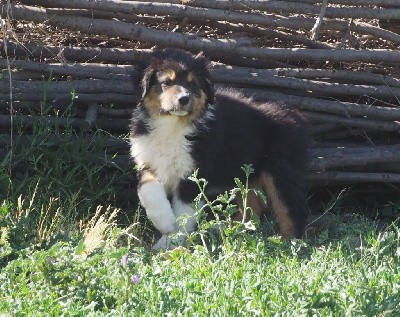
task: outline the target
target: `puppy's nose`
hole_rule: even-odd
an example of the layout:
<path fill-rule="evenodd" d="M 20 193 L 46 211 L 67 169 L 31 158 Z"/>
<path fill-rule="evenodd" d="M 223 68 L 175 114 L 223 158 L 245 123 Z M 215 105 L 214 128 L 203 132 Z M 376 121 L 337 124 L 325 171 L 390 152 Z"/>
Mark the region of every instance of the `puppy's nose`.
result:
<path fill-rule="evenodd" d="M 186 95 L 179 97 L 179 99 L 178 100 L 181 106 L 184 106 L 188 104 L 190 99 L 188 95 Z"/>

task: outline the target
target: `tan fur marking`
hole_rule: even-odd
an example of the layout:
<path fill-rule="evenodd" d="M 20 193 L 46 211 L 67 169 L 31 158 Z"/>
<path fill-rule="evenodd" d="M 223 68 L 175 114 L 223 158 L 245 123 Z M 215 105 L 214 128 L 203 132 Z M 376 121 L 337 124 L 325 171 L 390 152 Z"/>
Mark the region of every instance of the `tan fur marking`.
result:
<path fill-rule="evenodd" d="M 141 177 L 139 183 L 140 186 L 144 185 L 144 184 L 152 182 L 156 182 L 158 181 L 154 174 L 150 171 L 147 170 L 142 172 Z"/>
<path fill-rule="evenodd" d="M 260 217 L 265 211 L 267 209 L 267 205 L 264 202 L 261 197 L 257 196 L 252 190 L 248 195 L 247 200 L 247 206 L 250 207 L 255 214 Z M 243 217 L 243 199 L 241 195 L 239 195 L 236 199 L 236 203 L 238 207 L 238 212 L 234 215 L 233 220 L 240 221 L 242 221 Z M 261 180 L 257 179 L 250 182 L 249 187 L 252 188 L 257 189 L 262 187 L 261 184 Z M 250 214 L 248 214 L 245 220 L 245 221 L 249 221 L 250 219 Z"/>
<path fill-rule="evenodd" d="M 194 74 L 193 72 L 189 72 L 186 78 L 187 82 L 191 83 L 194 79 Z"/>
<path fill-rule="evenodd" d="M 281 236 L 285 239 L 294 236 L 295 231 L 294 228 L 294 224 L 291 218 L 290 218 L 288 209 L 284 202 L 281 200 L 277 191 L 274 178 L 270 174 L 264 173 L 261 177 L 262 183 L 265 190 L 271 202 L 273 210 L 280 227 L 280 232 Z"/>
<path fill-rule="evenodd" d="M 176 72 L 173 70 L 166 70 L 157 74 L 158 81 L 161 82 L 166 81 L 164 80 L 169 80 L 174 81 L 176 78 Z"/>
<path fill-rule="evenodd" d="M 254 192 L 250 192 L 247 198 L 247 206 L 251 208 L 254 214 L 255 214 L 260 217 L 266 209 L 268 207 L 264 203 L 261 198 L 257 196 Z M 240 221 L 242 221 L 243 217 L 243 199 L 241 195 L 238 195 L 240 196 L 236 198 L 236 203 L 238 206 L 238 212 L 234 215 L 233 220 Z M 245 221 L 249 221 L 250 219 L 250 215 L 248 212 Z"/>
<path fill-rule="evenodd" d="M 191 122 L 197 119 L 202 111 L 206 105 L 206 95 L 201 89 L 199 97 L 195 97 L 195 101 L 192 113 L 190 115 L 180 118 L 180 121 L 181 119 L 183 123 Z"/>
<path fill-rule="evenodd" d="M 146 107 L 150 114 L 152 116 L 160 113 L 161 106 L 160 101 L 160 97 L 158 93 L 156 91 L 155 86 L 150 87 L 150 88 L 148 93 L 144 99 L 144 106 Z"/>

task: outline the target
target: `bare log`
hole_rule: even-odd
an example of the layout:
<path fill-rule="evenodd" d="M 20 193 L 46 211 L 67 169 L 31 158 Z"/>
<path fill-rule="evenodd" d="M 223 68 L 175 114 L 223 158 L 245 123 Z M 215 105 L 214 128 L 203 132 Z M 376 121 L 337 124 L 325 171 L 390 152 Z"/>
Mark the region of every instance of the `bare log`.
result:
<path fill-rule="evenodd" d="M 101 106 L 98 110 L 100 115 L 103 115 L 109 117 L 126 117 L 130 118 L 131 117 L 134 107 L 132 104 L 132 107 L 127 109 L 113 109 L 102 107 Z"/>
<path fill-rule="evenodd" d="M 400 16 L 398 19 L 388 20 L 382 20 L 384 19 L 379 20 L 379 27 L 381 27 L 383 29 L 388 30 L 395 33 L 400 34 Z"/>
<path fill-rule="evenodd" d="M 236 1 L 222 0 L 216 1 L 198 0 L 185 1 L 185 5 L 196 7 L 211 8 L 226 10 L 230 10 L 234 9 L 247 11 L 252 10 L 271 11 L 263 6 L 270 7 L 277 6 L 281 8 L 272 11 L 279 13 L 287 13 L 294 9 L 297 4 L 290 0 L 288 5 L 286 1 L 280 4 L 273 1 Z M 363 22 L 354 21 L 349 26 L 347 22 L 330 20 L 325 23 L 321 23 L 320 28 L 341 31 L 350 31 L 362 34 L 369 34 L 376 37 L 392 41 L 398 43 L 399 39 L 398 34 L 379 28 Z M 311 30 L 315 22 L 307 17 L 296 21 L 304 26 L 299 25 L 295 26 L 296 23 L 280 20 L 281 25 L 273 25 L 273 22 L 269 20 L 257 24 L 262 25 L 266 25 L 274 27 L 284 27 L 297 29 L 302 28 Z M 310 14 L 310 7 L 315 11 L 315 15 L 321 8 L 314 6 L 304 6 L 304 2 L 299 5 L 303 8 L 297 8 L 296 13 Z M 355 14 L 354 7 L 349 8 L 345 8 L 348 18 L 354 18 L 353 14 Z M 181 4 L 181 0 L 167 0 L 159 1 L 160 3 L 177 4 Z M 234 23 L 235 21 L 231 21 L 230 16 L 219 19 Z M 388 6 L 392 8 L 391 1 L 386 0 L 382 0 Z M 365 8 L 361 11 L 370 11 L 370 13 L 377 8 Z M 320 4 L 320 0 L 310 0 L 310 3 Z M 339 9 L 339 13 L 344 8 L 328 8 L 334 11 Z M 349 5 L 348 0 L 337 0 L 345 2 L 344 4 Z M 154 3 L 154 1 L 146 0 L 142 1 Z M 237 22 L 247 23 L 242 21 L 236 21 Z M 352 5 L 357 5 L 352 1 Z M 363 0 L 355 0 L 358 2 Z M 372 4 L 375 0 L 371 0 Z M 191 20 L 195 20 L 194 16 Z M 302 2 L 301 0 L 295 2 Z M 379 3 L 380 0 L 375 1 Z M 278 19 L 283 17 L 276 17 Z M 378 4 L 374 4 L 376 7 Z"/>
<path fill-rule="evenodd" d="M 47 105 L 51 105 L 57 109 L 59 103 L 64 104 L 66 103 L 71 104 L 106 103 L 112 103 L 126 105 L 136 105 L 140 98 L 138 95 L 130 95 L 114 93 L 76 93 L 72 94 L 71 92 L 53 92 L 44 94 L 42 90 L 35 93 L 14 93 L 14 100 L 23 104 L 27 102 L 27 107 L 32 101 L 41 102 Z M 9 101 L 9 95 L 5 94 L 0 94 L 0 104 L 7 104 Z M 16 107 L 21 108 L 17 103 Z"/>
<path fill-rule="evenodd" d="M 252 96 L 259 100 L 263 101 L 267 100 L 274 101 L 283 102 L 294 107 L 304 110 L 321 112 L 335 114 L 340 114 L 348 117 L 353 115 L 358 116 L 364 116 L 377 119 L 392 120 L 400 120 L 400 109 L 393 107 L 384 107 L 334 101 L 324 100 L 314 98 L 297 96 L 277 93 L 276 91 L 267 91 L 264 89 L 238 89 L 248 96 Z M 77 104 L 81 103 L 85 104 L 93 102 L 112 102 L 118 104 L 126 104 L 134 106 L 140 99 L 140 95 L 133 95 L 106 93 L 80 94 L 73 96 L 69 93 L 49 93 L 45 96 L 39 90 L 36 94 L 28 93 L 14 95 L 15 100 L 29 100 L 44 101 L 48 104 L 57 107 L 57 103 L 70 102 Z M 0 102 L 8 102 L 8 94 L 0 95 Z M 17 103 L 16 107 L 20 108 Z"/>
<path fill-rule="evenodd" d="M 155 1 L 149 0 L 140 0 L 140 2 L 153 2 L 166 3 L 179 4 L 183 3 L 187 5 L 199 7 L 209 7 L 221 9 L 250 10 L 258 10 L 262 11 L 264 10 L 268 11 L 268 7 L 274 6 L 274 2 L 280 2 L 294 4 L 311 4 L 320 5 L 322 0 L 279 0 L 269 1 L 271 3 L 266 3 L 267 1 L 241 0 L 230 1 L 228 0 L 219 0 L 211 2 L 207 0 L 159 0 Z M 396 7 L 400 7 L 400 3 L 396 0 L 351 0 L 351 4 L 348 0 L 329 0 L 329 4 L 340 4 L 348 6 L 374 6 L 389 7 L 391 8 Z M 130 0 L 135 1 L 137 0 Z"/>
<path fill-rule="evenodd" d="M 363 183 L 367 182 L 388 183 L 400 183 L 400 174 L 392 173 L 385 173 L 353 172 L 330 171 L 328 172 L 321 172 L 311 173 L 308 175 L 308 179 L 313 182 L 317 182 L 319 186 L 320 185 L 331 185 L 334 183 L 340 184 L 347 183 Z"/>
<path fill-rule="evenodd" d="M 266 100 L 282 102 L 302 110 L 321 112 L 342 115 L 346 117 L 353 116 L 364 116 L 377 119 L 392 120 L 400 120 L 400 109 L 393 107 L 386 107 L 376 106 L 354 103 L 350 103 L 313 98 L 280 93 L 271 90 L 248 88 L 237 89 L 247 96 L 252 96 L 259 101 L 264 101 Z"/>
<path fill-rule="evenodd" d="M 369 138 L 371 138 L 371 133 L 376 133 L 380 131 L 376 130 L 371 130 L 364 128 L 357 128 L 349 126 L 342 126 L 340 130 L 333 131 L 325 133 L 321 133 L 315 136 L 316 139 L 321 140 L 329 141 L 334 140 L 338 140 L 343 141 L 348 140 L 353 137 L 356 137 L 360 139 L 365 140 Z"/>
<path fill-rule="evenodd" d="M 245 22 L 243 16 L 247 16 L 247 23 L 259 23 L 254 21 L 261 20 L 262 14 L 236 12 L 227 10 L 237 9 L 239 10 L 244 9 L 243 5 L 236 6 L 236 2 L 229 1 L 199 1 L 193 0 L 186 3 L 190 6 L 178 4 L 137 1 L 130 2 L 115 0 L 110 0 L 106 2 L 84 2 L 77 0 L 71 0 L 67 2 L 60 0 L 22 0 L 21 3 L 32 5 L 41 5 L 45 7 L 52 7 L 99 10 L 129 13 L 137 13 L 153 15 L 168 15 L 193 18 L 214 19 L 224 20 L 227 16 L 231 19 L 237 19 L 233 22 Z M 326 17 L 333 18 L 353 18 L 376 19 L 389 19 L 398 18 L 400 14 L 400 9 L 384 8 L 385 9 L 376 8 L 373 9 L 360 7 L 344 8 L 346 7 L 326 8 Z M 263 10 L 268 12 L 285 14 L 289 13 L 318 15 L 320 10 L 317 6 L 301 3 L 292 3 L 288 5 L 279 1 L 254 1 L 251 3 L 247 1 L 247 9 Z M 196 3 L 202 2 L 203 7 L 215 9 L 201 10 L 193 5 Z"/>
<path fill-rule="evenodd" d="M 386 75 L 378 74 L 362 71 L 352 71 L 333 69 L 334 70 L 324 69 L 301 69 L 291 68 L 287 69 L 277 69 L 269 71 L 279 76 L 300 78 L 307 79 L 325 79 L 334 80 L 342 82 L 357 83 L 363 83 L 383 85 L 395 87 L 400 87 L 400 79 L 396 78 Z"/>
<path fill-rule="evenodd" d="M 176 22 L 177 19 L 175 17 L 159 16 L 148 16 L 129 14 L 116 12 L 95 10 L 81 9 L 74 9 L 54 8 L 50 8 L 46 10 L 49 14 L 66 15 L 75 15 L 105 19 L 115 19 L 122 20 L 126 22 L 134 23 L 138 22 L 151 23 L 161 23 Z"/>
<path fill-rule="evenodd" d="M 14 102 L 13 107 L 14 110 L 25 110 L 41 112 L 47 112 L 51 109 L 55 109 L 63 111 L 70 109 L 72 105 L 91 104 L 100 104 L 104 102 L 104 100 L 98 100 L 97 98 L 93 98 L 93 100 L 86 100 L 82 101 L 77 98 L 74 100 L 69 102 L 57 101 L 52 100 L 43 102 L 42 100 L 34 102 L 30 101 L 24 101 L 22 102 L 18 100 Z M 131 117 L 132 111 L 135 107 L 139 100 L 133 100 L 129 98 L 131 96 L 125 96 L 124 102 L 119 101 L 117 105 L 125 104 L 129 107 L 123 108 L 107 108 L 106 106 L 102 106 L 97 109 L 99 115 L 110 117 L 123 117 L 127 118 Z M 107 102 L 112 102 L 107 99 L 106 98 Z"/>
<path fill-rule="evenodd" d="M 75 81 L 53 82 L 22 82 L 14 81 L 13 86 L 16 100 L 44 100 L 71 101 L 75 99 L 79 102 L 96 101 L 108 101 L 126 103 L 136 102 L 138 94 L 137 87 L 130 80 L 125 82 L 102 81 L 96 80 L 79 80 Z M 246 93 L 254 94 L 265 99 L 285 101 L 302 109 L 323 112 L 351 115 L 367 116 L 389 120 L 400 120 L 399 116 L 400 110 L 395 108 L 346 103 L 342 103 L 311 98 L 291 96 L 268 91 L 253 90 Z M 240 73 L 235 73 L 235 70 L 240 71 L 251 72 L 255 70 L 233 68 L 218 67 L 213 71 L 213 75 L 217 81 L 223 81 L 225 77 L 230 81 L 241 83 L 251 83 L 296 89 L 311 90 L 315 88 L 302 81 L 298 82 L 293 82 L 286 78 L 281 78 L 277 81 L 273 75 L 275 71 L 259 71 L 247 77 Z M 0 90 L 6 95 L 0 96 L 0 100 L 7 101 L 8 85 L 0 83 Z M 344 88 L 349 86 L 337 84 L 337 87 L 343 87 L 335 91 L 342 93 L 351 94 Z M 326 88 L 321 88 L 317 85 L 317 90 L 326 94 L 333 92 Z M 394 88 L 384 87 L 391 93 L 395 93 Z M 361 94 L 365 91 L 365 86 L 362 91 L 355 91 Z M 100 94 L 91 96 L 91 94 L 96 94 L 101 90 Z M 128 96 L 130 94 L 136 96 L 136 98 Z M 93 70 L 97 67 L 93 64 Z M 249 78 L 252 82 L 246 82 Z M 374 90 L 377 88 L 373 87 L 370 89 Z M 70 71 L 71 67 L 66 70 Z M 256 77 L 256 81 L 252 80 Z"/>
<path fill-rule="evenodd" d="M 316 124 L 310 128 L 313 135 L 317 135 L 323 133 L 334 131 L 338 129 L 338 128 L 342 128 L 336 124 L 324 123 L 319 123 L 321 124 Z"/>
<path fill-rule="evenodd" d="M 40 116 L 18 115 L 0 115 L 0 128 L 9 128 L 12 124 L 14 127 L 21 126 L 30 128 L 36 125 L 56 126 L 61 127 L 71 127 L 80 130 L 86 130 L 90 129 L 90 124 L 86 120 L 78 118 L 66 118 L 60 117 Z M 130 120 L 126 119 L 98 119 L 96 122 L 96 126 L 99 128 L 108 130 L 109 131 L 120 131 L 127 132 L 128 126 Z"/>
<path fill-rule="evenodd" d="M 322 154 L 319 149 L 313 150 L 311 155 L 313 158 L 310 165 L 313 170 L 323 170 L 334 167 L 356 166 L 360 166 L 373 163 L 400 162 L 400 144 L 387 146 L 376 146 L 348 148 L 330 149 L 325 149 Z"/>
<path fill-rule="evenodd" d="M 356 5 L 367 6 L 371 6 L 392 7 L 400 7 L 400 4 L 398 0 L 351 0 L 351 5 L 356 6 Z M 319 4 L 321 0 L 290 0 L 290 2 L 303 3 L 315 4 Z M 333 4 L 350 5 L 349 0 L 329 0 L 329 3 Z M 250 0 L 237 0 L 235 1 L 240 3 L 244 2 L 253 2 Z M 169 0 L 157 0 L 157 2 L 169 2 Z M 289 0 L 274 0 L 277 1 L 283 1 L 285 2 Z M 203 0 L 206 1 L 208 0 Z"/>
<path fill-rule="evenodd" d="M 400 88 L 400 79 L 385 75 L 375 74 L 359 71 L 333 70 L 309 69 L 287 69 L 263 70 L 247 68 L 237 68 L 228 66 L 216 65 L 213 68 L 213 74 L 218 80 L 218 76 L 226 77 L 227 76 L 234 77 L 249 76 L 258 78 L 278 76 L 291 77 L 306 79 L 332 79 L 341 81 L 358 82 L 396 87 Z M 25 70 L 57 75 L 82 77 L 85 78 L 90 77 L 100 79 L 113 79 L 129 80 L 129 76 L 134 77 L 138 76 L 135 66 L 125 65 L 103 64 L 89 63 L 81 64 L 51 63 L 47 64 L 21 60 L 13 60 L 10 64 L 11 68 L 21 69 Z M 0 67 L 6 67 L 7 61 L 0 59 Z M 391 90 L 393 94 L 396 94 L 396 90 Z M 240 72 L 240 76 L 235 75 Z M 247 83 L 246 80 L 241 83 Z M 141 60 L 145 60 L 144 56 Z"/>
<path fill-rule="evenodd" d="M 293 34 L 289 34 L 282 31 L 266 28 L 244 24 L 235 24 L 227 22 L 213 21 L 209 21 L 208 25 L 217 27 L 218 29 L 237 32 L 240 33 L 247 33 L 253 35 L 257 35 L 261 37 L 276 38 L 288 42 L 298 43 L 310 48 L 329 49 L 335 48 L 333 46 L 328 44 L 317 41 L 311 40 L 301 35 Z M 202 22 L 196 22 L 202 24 Z"/>
<path fill-rule="evenodd" d="M 54 81 L 41 82 L 19 81 L 13 81 L 12 86 L 15 93 L 23 93 L 30 94 L 28 93 L 36 94 L 37 92 L 52 93 L 63 93 L 67 92 L 76 93 L 110 93 L 133 94 L 138 94 L 138 89 L 133 82 L 127 81 L 121 81 L 90 79 L 81 79 L 83 80 L 60 81 L 52 82 Z M 0 82 L 0 93 L 5 93 L 9 91 L 9 87 L 7 84 Z"/>
<path fill-rule="evenodd" d="M 382 173 L 360 172 L 351 172 L 333 171 L 317 172 L 311 171 L 307 176 L 308 180 L 312 182 L 311 186 L 331 185 L 337 183 L 337 184 L 350 183 L 363 183 L 367 182 L 384 183 L 400 183 L 400 174 L 392 173 Z M 111 158 L 111 157 L 107 160 L 120 168 L 125 168 L 132 165 L 132 162 L 129 155 L 122 155 L 124 154 Z"/>
<path fill-rule="evenodd" d="M 313 122 L 334 123 L 343 126 L 358 127 L 367 130 L 385 131 L 389 131 L 393 132 L 400 133 L 400 122 L 394 121 L 396 122 L 388 122 L 370 119 L 353 118 L 349 118 L 341 116 L 331 115 L 327 114 L 313 113 L 308 112 L 306 114 L 311 121 Z"/>
<path fill-rule="evenodd" d="M 7 45 L 4 45 L 4 41 L 0 39 L 0 51 L 3 52 L 7 49 L 7 55 L 21 58 L 28 57 L 33 57 L 45 60 L 52 59 L 56 61 L 63 62 L 67 61 L 88 62 L 93 63 L 97 62 L 110 63 L 123 63 L 132 64 L 138 62 L 147 58 L 151 52 L 151 50 L 143 49 L 126 49 L 110 48 L 88 47 L 63 47 L 48 45 L 43 46 L 36 43 L 21 44 L 11 41 L 7 41 Z"/>
<path fill-rule="evenodd" d="M 44 117 L 37 117 L 25 115 L 17 115 L 19 116 L 13 115 L 14 116 L 6 115 L 0 115 L 0 128 L 9 128 L 12 126 L 16 127 L 19 126 L 31 127 L 38 124 L 51 126 L 70 127 L 77 129 L 83 130 L 89 128 L 88 123 L 84 120 L 75 118 L 71 118 L 51 117 L 50 116 Z"/>
<path fill-rule="evenodd" d="M 10 66 L 11 73 L 10 74 L 8 68 L 2 69 L 0 71 L 0 75 L 2 79 L 6 80 L 10 80 L 10 78 L 13 80 L 23 81 L 34 80 L 42 80 L 47 79 L 49 78 L 43 78 L 44 74 L 39 73 L 31 71 L 16 71 L 14 68 L 13 70 Z M 10 63 L 11 65 L 11 60 Z"/>
<path fill-rule="evenodd" d="M 14 42 L 8 41 L 7 50 L 8 56 L 28 57 L 32 56 L 39 59 L 44 60 L 50 59 L 63 62 L 69 61 L 86 62 L 122 63 L 133 64 L 146 59 L 152 50 L 142 49 L 127 49 L 88 47 L 58 47 L 50 45 L 42 46 L 33 43 L 22 45 Z M 283 63 L 270 60 L 259 60 L 240 57 L 236 55 L 231 56 L 225 53 L 221 54 L 216 51 L 215 53 L 211 52 L 208 55 L 209 58 L 240 66 L 253 67 L 265 67 L 269 68 L 280 67 L 289 67 L 288 63 Z M 0 52 L 5 50 L 4 42 L 0 39 Z"/>
<path fill-rule="evenodd" d="M 98 136 L 88 135 L 90 136 L 82 135 L 78 135 L 74 134 L 67 137 L 73 142 L 81 142 L 88 143 L 88 145 L 92 144 L 106 150 L 107 152 L 115 154 L 116 152 L 121 151 L 125 152 L 129 151 L 129 144 L 127 140 L 120 138 L 109 136 Z M 18 135 L 0 134 L 0 146 L 10 146 L 12 141 L 15 144 L 20 144 L 28 146 L 35 140 L 37 141 L 40 136 L 34 135 Z M 64 139 L 58 135 L 54 134 L 55 135 L 47 135 L 40 140 L 41 141 L 43 140 L 47 146 L 51 148 L 58 147 L 64 143 L 66 143 Z"/>
<path fill-rule="evenodd" d="M 119 82 L 107 81 L 95 82 L 92 80 L 74 80 L 76 81 L 43 83 L 44 82 L 22 82 L 14 81 L 14 100 L 37 101 L 42 101 L 55 103 L 60 102 L 88 103 L 93 102 L 112 102 L 120 104 L 134 104 L 141 98 L 137 88 L 130 82 Z M 393 107 L 389 107 L 375 106 L 317 99 L 308 97 L 303 97 L 279 93 L 262 89 L 238 89 L 248 96 L 253 96 L 260 100 L 272 100 L 284 102 L 300 109 L 304 110 L 338 114 L 349 116 L 366 116 L 371 118 L 389 120 L 400 120 L 400 109 Z M 4 94 L 0 94 L 0 102 L 7 102 L 9 97 L 7 94 L 8 86 L 0 84 L 0 89 Z M 117 83 L 120 84 L 116 90 L 109 86 Z M 115 90 L 110 92 L 105 92 L 108 90 Z"/>
<path fill-rule="evenodd" d="M 353 172 L 333 171 L 314 171 L 322 167 L 321 162 L 315 159 L 316 155 L 321 151 L 335 153 L 339 151 L 336 149 L 328 148 L 330 149 L 313 149 L 311 154 L 314 158 L 310 165 L 311 170 L 307 178 L 315 184 L 350 183 L 371 182 L 400 183 L 400 174 L 390 173 Z M 356 166 L 355 162 L 354 153 L 360 152 L 363 156 L 370 151 L 375 155 L 373 160 L 367 158 L 368 162 L 364 161 L 360 162 L 360 165 L 369 163 L 373 161 L 382 162 L 394 161 L 393 157 L 383 155 L 380 160 L 375 154 L 379 152 L 382 154 L 386 150 L 392 150 L 392 154 L 397 156 L 396 160 L 399 159 L 396 149 L 400 145 L 392 145 L 394 146 L 380 147 L 378 150 L 374 147 L 353 148 L 340 151 L 343 155 L 339 158 L 342 164 L 350 164 Z M 114 152 L 125 153 L 128 151 L 128 143 L 124 140 L 112 138 L 98 138 L 97 143 L 106 148 L 108 153 L 116 153 Z M 128 154 L 119 154 L 109 158 L 109 161 L 118 166 L 124 168 L 132 164 Z M 51 144 L 51 146 L 59 146 L 62 142 L 58 137 L 54 136 L 55 137 L 46 139 L 46 144 Z M 9 135 L 0 135 L 0 146 L 9 146 L 11 140 Z M 30 136 L 14 137 L 14 143 L 30 143 Z M 331 164 L 331 161 L 326 161 L 328 166 L 339 166 L 337 160 L 335 164 Z M 76 141 L 85 141 L 80 136 Z M 0 126 L 2 126 L 2 116 L 0 116 Z M 345 151 L 350 150 L 350 155 Z M 63 121 L 59 121 L 58 123 L 63 124 Z M 90 140 L 94 140 L 91 136 Z M 72 124 L 71 121 L 67 123 Z"/>
<path fill-rule="evenodd" d="M 90 78 L 114 80 L 129 80 L 129 76 L 137 76 L 137 72 L 133 66 L 127 65 L 118 65 L 96 64 L 65 64 L 67 63 L 60 64 L 50 63 L 48 64 L 35 62 L 22 60 L 14 60 L 9 63 L 11 68 L 21 69 L 43 73 L 57 75 L 64 75 L 85 78 Z M 7 67 L 7 61 L 0 59 L 0 68 Z"/>
<path fill-rule="evenodd" d="M 47 14 L 45 10 L 33 7 L 17 5 L 12 5 L 13 17 L 17 19 L 23 19 L 41 23 L 46 21 L 50 24 L 81 31 L 106 35 L 123 37 L 129 39 L 142 40 L 166 46 L 178 46 L 173 42 L 180 42 L 179 47 L 187 49 L 191 48 L 199 50 L 206 50 L 206 46 L 211 45 L 216 46 L 218 42 L 223 43 L 226 41 L 207 39 L 211 42 L 196 43 L 199 39 L 193 35 L 188 37 L 183 36 L 183 34 L 173 33 L 174 36 L 165 31 L 155 30 L 138 25 L 116 21 L 112 21 L 100 19 L 93 19 L 82 17 L 77 17 L 73 18 Z M 270 26 L 274 27 L 301 28 L 311 29 L 314 23 L 312 19 L 302 18 L 287 18 L 272 16 L 258 15 L 258 20 L 251 22 L 247 13 L 235 12 L 244 16 L 239 19 L 233 19 L 231 14 L 227 16 L 226 11 L 222 10 L 223 16 L 212 17 L 205 17 L 203 13 L 211 10 L 201 10 L 202 15 L 199 17 L 203 22 L 205 19 L 218 20 L 224 20 L 232 22 L 245 23 L 252 23 Z M 400 43 L 400 35 L 391 32 L 377 28 L 380 38 L 386 33 L 385 39 Z M 355 31 L 372 35 L 373 27 L 355 23 L 350 27 Z M 347 23 L 339 23 L 336 21 L 329 21 L 329 29 L 336 29 L 344 31 L 348 29 Z M 91 5 L 96 4 L 96 8 L 98 3 L 90 2 L 80 2 L 78 3 Z M 188 16 L 187 6 L 183 13 L 183 17 Z M 225 48 L 230 50 L 237 45 L 233 43 L 230 48 Z M 4 6 L 0 6 L 1 12 L 4 10 Z M 324 24 L 320 27 L 324 29 Z M 238 56 L 244 56 L 243 53 Z"/>
<path fill-rule="evenodd" d="M 383 99 L 381 100 L 393 99 L 397 96 L 400 96 L 400 87 L 390 87 L 383 85 L 376 86 L 366 85 L 358 85 L 331 83 L 327 82 L 294 78 L 289 78 L 274 76 L 277 72 L 273 71 L 234 67 L 229 68 L 223 67 L 215 67 L 212 72 L 215 81 L 222 83 L 254 85 L 270 87 L 275 87 L 300 91 L 309 91 L 318 93 L 322 93 L 326 96 L 338 96 L 342 95 L 349 96 L 368 96 Z M 132 78 L 124 74 L 113 73 L 111 79 L 116 78 L 119 80 L 88 79 L 84 80 L 35 82 L 31 81 L 13 81 L 13 88 L 16 93 L 31 93 L 35 94 L 39 91 L 50 93 L 74 91 L 77 93 L 88 93 L 103 92 L 129 94 L 137 94 L 138 91 L 132 79 L 138 77 L 137 73 L 132 72 Z M 35 63 L 21 61 L 20 65 L 23 65 L 30 69 L 49 70 L 55 69 L 59 74 L 68 75 L 78 75 L 88 69 L 87 76 L 92 77 L 108 78 L 101 72 L 108 67 L 89 65 L 58 65 L 48 66 Z M 9 91 L 9 86 L 4 83 L 0 83 L 0 94 Z M 127 67 L 128 70 L 133 67 Z"/>
<path fill-rule="evenodd" d="M 386 98 L 391 96 L 400 95 L 400 80 L 389 76 L 352 71 L 338 70 L 298 69 L 286 69 L 264 70 L 215 65 L 211 73 L 217 81 L 245 84 L 270 85 L 276 85 L 281 86 L 281 83 L 287 83 L 281 87 L 293 88 L 292 85 L 299 85 L 303 87 L 294 87 L 306 90 L 319 91 L 322 89 L 327 95 L 331 93 L 335 94 L 339 93 L 349 95 L 370 95 L 376 97 Z M 139 75 L 134 66 L 124 65 L 88 64 L 56 64 L 54 63 L 46 64 L 28 61 L 15 60 L 9 65 L 13 68 L 65 76 L 71 76 L 88 78 L 119 80 L 117 79 L 130 81 L 130 77 L 135 78 Z M 382 87 L 347 85 L 325 83 L 310 81 L 311 82 L 287 79 L 284 81 L 276 79 L 276 75 L 280 76 L 300 78 L 324 78 L 344 80 L 351 82 L 358 81 L 378 84 Z M 0 60 L 0 67 L 6 67 L 6 60 Z M 396 87 L 395 89 L 387 87 L 389 86 Z"/>
<path fill-rule="evenodd" d="M 213 75 L 216 81 L 226 83 L 239 84 L 258 85 L 272 87 L 279 87 L 299 90 L 300 91 L 309 91 L 323 93 L 327 96 L 332 95 L 360 96 L 364 95 L 384 99 L 391 99 L 400 96 L 400 88 L 394 87 L 389 87 L 385 85 L 375 86 L 331 83 L 320 81 L 315 81 L 293 78 L 285 78 L 277 77 L 272 75 L 273 71 L 235 67 L 231 67 L 228 69 L 224 67 L 218 67 L 213 70 Z"/>

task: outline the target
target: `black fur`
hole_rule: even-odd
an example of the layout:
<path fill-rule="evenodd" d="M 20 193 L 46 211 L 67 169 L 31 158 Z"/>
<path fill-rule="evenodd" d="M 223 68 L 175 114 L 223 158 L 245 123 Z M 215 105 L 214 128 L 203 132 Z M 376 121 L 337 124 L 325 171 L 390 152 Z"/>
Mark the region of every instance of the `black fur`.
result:
<path fill-rule="evenodd" d="M 199 176 L 207 180 L 210 192 L 222 191 L 234 187 L 234 177 L 243 177 L 244 173 L 241 169 L 245 164 L 252 164 L 255 171 L 252 178 L 256 177 L 264 171 L 272 175 L 276 182 L 276 187 L 281 198 L 287 205 L 296 226 L 296 236 L 302 236 L 308 211 L 306 197 L 304 192 L 306 171 L 308 159 L 308 148 L 310 140 L 308 124 L 298 112 L 284 108 L 280 105 L 273 103 L 258 104 L 235 91 L 228 90 L 216 91 L 215 114 L 215 119 L 208 123 L 208 129 L 204 130 L 193 137 L 192 153 L 199 168 Z M 179 193 L 184 201 L 192 201 L 196 195 L 198 190 L 190 181 L 183 181 L 179 189 Z"/>

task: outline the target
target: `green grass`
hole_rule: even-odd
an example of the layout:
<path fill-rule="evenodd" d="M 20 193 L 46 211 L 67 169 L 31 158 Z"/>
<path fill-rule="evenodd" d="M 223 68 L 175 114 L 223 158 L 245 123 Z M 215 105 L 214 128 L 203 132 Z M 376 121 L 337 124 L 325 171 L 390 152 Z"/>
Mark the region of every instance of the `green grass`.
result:
<path fill-rule="evenodd" d="M 1 285 L 0 311 L 11 315 L 82 316 L 92 315 L 127 316 L 163 316 L 169 314 L 173 316 L 275 316 L 397 316 L 400 311 L 399 233 L 397 229 L 378 234 L 370 224 L 358 218 L 357 224 L 359 236 L 343 234 L 331 242 L 321 244 L 316 241 L 293 241 L 283 242 L 275 237 L 266 238 L 256 234 L 233 251 L 229 246 L 223 246 L 214 255 L 198 244 L 190 249 L 182 248 L 165 253 L 151 254 L 143 248 L 120 246 L 116 243 L 105 244 L 89 255 L 84 252 L 83 240 L 56 243 L 48 249 L 39 251 L 27 250 L 3 268 L 0 275 Z M 354 243 L 355 237 L 361 237 Z"/>
<path fill-rule="evenodd" d="M 76 141 L 73 131 L 49 131 L 41 127 L 36 131 L 34 140 L 27 145 L 15 144 L 12 155 L 6 155 L 0 167 L 0 315 L 11 316 L 400 316 L 400 232 L 397 223 L 383 224 L 358 214 L 336 212 L 334 208 L 322 217 L 323 227 L 302 240 L 281 241 L 275 234 L 274 222 L 267 219 L 260 224 L 255 222 L 230 225 L 226 222 L 220 238 L 216 238 L 208 231 L 210 224 L 202 220 L 199 231 L 191 236 L 186 247 L 167 252 L 153 253 L 141 243 L 151 244 L 152 232 L 141 211 L 114 194 L 128 186 L 134 171 L 108 168 L 106 162 L 93 163 L 93 157 L 101 154 L 102 149 L 96 145 Z M 228 214 L 232 211 L 231 192 L 212 203 L 214 209 Z M 55 147 L 50 136 L 55 132 L 62 142 Z M 248 191 L 246 183 L 236 180 L 239 190 Z"/>

